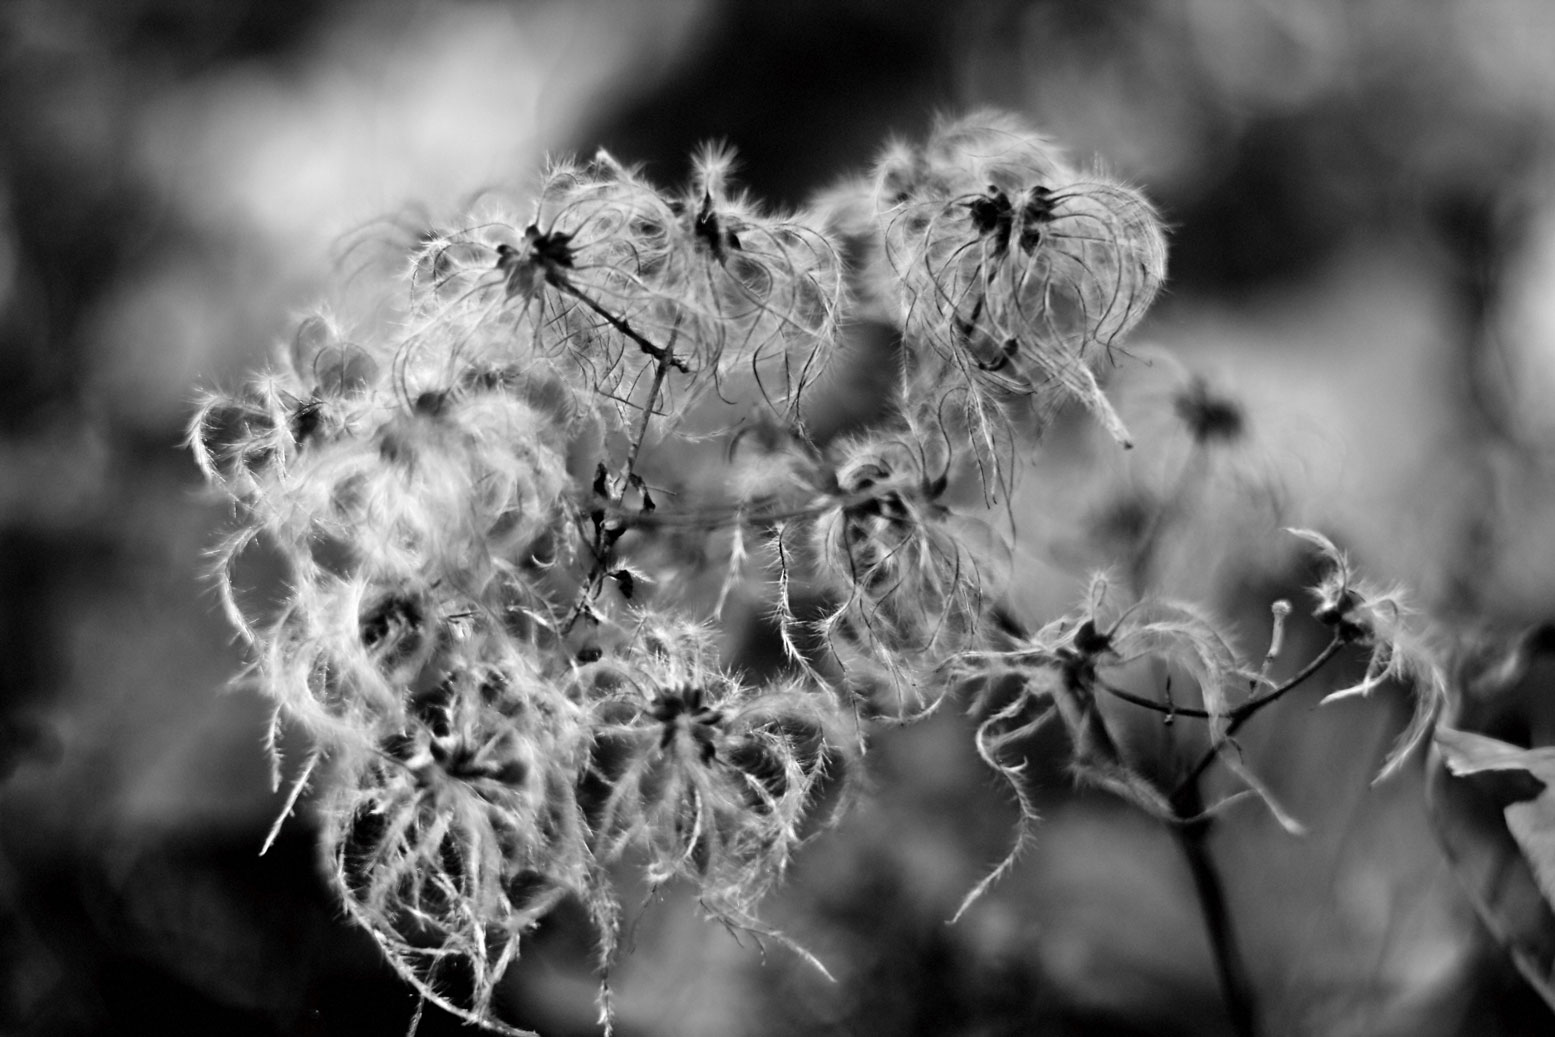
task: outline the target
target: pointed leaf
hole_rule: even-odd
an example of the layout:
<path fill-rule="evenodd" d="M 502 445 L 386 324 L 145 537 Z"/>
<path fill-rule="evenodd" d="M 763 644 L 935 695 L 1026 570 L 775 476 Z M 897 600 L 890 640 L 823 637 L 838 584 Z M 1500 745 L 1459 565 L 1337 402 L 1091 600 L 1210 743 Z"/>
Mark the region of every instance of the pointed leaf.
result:
<path fill-rule="evenodd" d="M 1436 743 L 1449 770 L 1459 777 L 1489 771 L 1519 770 L 1527 772 L 1541 784 L 1540 790 L 1533 798 L 1510 803 L 1504 809 L 1507 825 L 1533 872 L 1546 902 L 1555 905 L 1555 789 L 1555 748 L 1526 749 L 1483 735 L 1456 730 L 1441 724 L 1436 730 Z"/>
<path fill-rule="evenodd" d="M 1555 749 L 1524 749 L 1506 742 L 1439 724 L 1436 729 L 1433 765 L 1428 771 L 1427 801 L 1433 824 L 1454 871 L 1482 920 L 1530 985 L 1555 1011 L 1555 914 L 1551 910 L 1552 864 L 1555 860 L 1555 810 L 1548 779 L 1555 767 Z"/>

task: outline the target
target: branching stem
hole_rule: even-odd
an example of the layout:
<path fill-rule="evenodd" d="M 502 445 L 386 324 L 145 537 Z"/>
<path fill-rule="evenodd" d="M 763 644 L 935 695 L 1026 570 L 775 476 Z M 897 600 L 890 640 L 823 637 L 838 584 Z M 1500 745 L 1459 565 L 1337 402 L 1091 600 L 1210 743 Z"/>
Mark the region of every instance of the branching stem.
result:
<path fill-rule="evenodd" d="M 1260 711 L 1278 700 L 1311 677 L 1329 661 L 1346 643 L 1342 637 L 1336 636 L 1297 673 L 1264 695 L 1243 704 L 1228 712 L 1228 723 L 1222 737 L 1203 754 L 1171 794 L 1174 802 L 1191 788 L 1196 790 L 1199 779 L 1219 756 L 1221 744 L 1230 739 L 1250 719 Z"/>
<path fill-rule="evenodd" d="M 1172 827 L 1192 875 L 1228 1014 L 1237 1037 L 1255 1037 L 1259 1031 L 1253 990 L 1236 937 L 1220 874 L 1206 843 L 1213 819 L 1205 815 L 1200 779 L 1220 754 L 1221 746 L 1255 715 L 1307 680 L 1331 659 L 1345 643 L 1337 635 L 1299 671 L 1270 691 L 1230 711 L 1225 731 L 1178 784 L 1170 798 L 1174 814 L 1184 822 Z M 1139 704 L 1166 709 L 1144 699 Z"/>
<path fill-rule="evenodd" d="M 1229 722 L 1226 734 L 1227 738 L 1259 711 L 1278 700 L 1310 677 L 1328 661 L 1344 642 L 1336 638 L 1298 673 L 1263 695 L 1230 710 L 1225 714 Z M 1209 719 L 1213 715 L 1207 710 L 1161 702 L 1124 690 L 1104 681 L 1098 681 L 1097 686 L 1111 695 L 1130 704 L 1171 717 L 1183 717 L 1197 719 Z M 1207 758 L 1200 761 L 1189 775 L 1196 778 L 1212 762 L 1213 754 L 1207 754 Z"/>
<path fill-rule="evenodd" d="M 658 346 L 643 338 L 624 320 L 612 314 L 565 281 L 561 286 L 639 344 L 655 362 L 652 380 L 633 438 L 628 448 L 624 474 L 608 510 L 622 517 L 626 514 L 624 503 L 627 492 L 635 482 L 636 466 L 668 372 L 672 368 L 685 372 L 690 368 L 673 353 L 679 334 L 678 321 L 665 346 Z M 607 561 L 610 551 L 609 539 L 613 531 L 624 531 L 628 524 L 617 517 L 607 517 L 606 509 L 601 508 L 596 514 L 591 546 L 593 561 L 585 584 L 561 629 L 563 635 L 569 633 L 602 590 L 608 568 Z"/>
<path fill-rule="evenodd" d="M 560 289 L 578 300 L 639 346 L 642 351 L 657 361 L 661 369 L 669 365 L 684 373 L 690 373 L 690 365 L 673 354 L 673 336 L 670 345 L 660 346 L 652 342 L 635 330 L 630 323 L 618 315 L 611 312 L 590 296 L 580 290 L 568 280 L 561 280 L 556 283 Z M 650 399 L 647 411 L 651 412 L 656 393 Z M 661 382 L 662 377 L 655 382 Z"/>
<path fill-rule="evenodd" d="M 1225 743 L 1254 716 L 1311 678 L 1344 646 L 1346 640 L 1338 634 L 1300 670 L 1264 694 L 1226 712 L 1226 726 L 1171 793 L 1169 801 L 1179 823 L 1171 826 L 1192 875 L 1220 986 L 1232 1027 L 1238 1037 L 1257 1037 L 1259 1027 L 1252 985 L 1237 941 L 1221 875 L 1208 848 L 1207 839 L 1213 819 L 1205 814 L 1200 779 L 1219 756 Z M 1172 717 L 1211 719 L 1210 711 L 1158 702 L 1116 687 L 1104 681 L 1096 681 L 1098 687 L 1124 702 Z"/>

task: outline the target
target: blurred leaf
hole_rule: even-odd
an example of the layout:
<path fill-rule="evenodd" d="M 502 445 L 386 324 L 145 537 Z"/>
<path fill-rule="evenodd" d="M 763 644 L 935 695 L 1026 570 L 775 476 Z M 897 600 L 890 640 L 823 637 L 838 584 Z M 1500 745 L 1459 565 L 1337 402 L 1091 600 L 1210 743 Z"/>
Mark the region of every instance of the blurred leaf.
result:
<path fill-rule="evenodd" d="M 1507 951 L 1519 971 L 1551 1008 L 1555 1010 L 1555 917 L 1549 906 L 1555 902 L 1555 761 L 1555 747 L 1526 748 L 1442 724 L 1435 731 L 1435 758 L 1428 779 L 1428 797 L 1438 834 L 1458 876 L 1488 929 Z"/>
<path fill-rule="evenodd" d="M 1526 749 L 1482 735 L 1456 730 L 1441 724 L 1436 731 L 1436 741 L 1448 769 L 1458 777 L 1490 771 L 1519 770 L 1527 772 L 1540 782 L 1539 792 L 1531 799 L 1510 803 L 1504 809 L 1507 825 L 1534 871 L 1534 875 L 1547 902 L 1555 904 L 1555 796 L 1549 787 L 1555 780 L 1555 748 Z"/>

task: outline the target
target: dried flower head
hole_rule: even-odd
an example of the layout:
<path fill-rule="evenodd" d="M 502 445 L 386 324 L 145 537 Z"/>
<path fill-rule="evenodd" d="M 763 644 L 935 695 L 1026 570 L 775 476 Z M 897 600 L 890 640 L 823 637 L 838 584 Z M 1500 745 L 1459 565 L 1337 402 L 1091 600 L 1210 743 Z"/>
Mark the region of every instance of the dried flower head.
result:
<path fill-rule="evenodd" d="M 1072 489 L 1057 495 L 1074 509 L 1068 521 L 1076 544 L 1100 565 L 1113 565 L 1136 595 L 1160 592 L 1196 596 L 1212 593 L 1233 570 L 1244 572 L 1266 565 L 1268 539 L 1281 527 L 1288 496 L 1278 455 L 1286 446 L 1272 442 L 1269 414 L 1251 411 L 1242 398 L 1221 382 L 1189 368 L 1170 351 L 1143 347 L 1137 353 L 1149 363 L 1130 367 L 1113 385 L 1120 413 L 1136 435 L 1136 448 L 1125 453 L 1102 451 L 1099 459 L 1087 455 L 1047 481 L 1065 477 Z"/>
<path fill-rule="evenodd" d="M 1024 783 L 1025 761 L 1012 762 L 1024 744 L 1056 717 L 1065 725 L 1073 751 L 1070 768 L 1077 780 L 1116 794 L 1163 821 L 1174 824 L 1192 820 L 1168 794 L 1129 763 L 1097 704 L 1104 694 L 1174 717 L 1179 711 L 1208 721 L 1211 759 L 1219 759 L 1240 779 L 1246 790 L 1208 807 L 1210 813 L 1244 795 L 1256 795 L 1283 826 L 1294 833 L 1304 831 L 1242 760 L 1230 736 L 1238 708 L 1247 709 L 1252 698 L 1233 704 L 1232 693 L 1248 696 L 1267 684 L 1267 676 L 1243 665 L 1213 618 L 1191 603 L 1161 599 L 1140 599 L 1103 624 L 1102 615 L 1110 582 L 1101 574 L 1094 578 L 1085 608 L 1048 624 L 1006 649 L 966 652 L 947 661 L 942 673 L 953 686 L 976 689 L 969 710 L 980 718 L 976 743 L 983 760 L 1002 777 L 1021 809 L 1017 838 L 1008 856 L 966 897 L 962 911 L 1009 870 L 1030 838 L 1038 815 Z M 1198 706 L 1181 706 L 1171 695 L 1170 675 L 1160 703 L 1135 694 L 1116 684 L 1138 663 L 1147 661 L 1198 692 Z"/>
<path fill-rule="evenodd" d="M 801 393 L 821 374 L 830 353 L 844 301 L 841 259 L 827 238 L 805 216 L 768 212 L 733 185 L 734 152 L 726 146 L 706 145 L 696 156 L 688 194 L 672 203 L 680 216 L 675 225 L 677 243 L 663 277 L 666 294 L 679 300 L 691 338 L 699 344 L 699 359 L 711 368 L 720 396 L 728 401 L 762 403 L 794 420 Z"/>
<path fill-rule="evenodd" d="M 1357 578 L 1348 558 L 1327 536 L 1309 529 L 1292 529 L 1288 531 L 1317 548 L 1326 570 L 1312 592 L 1318 603 L 1313 615 L 1343 641 L 1370 649 L 1366 670 L 1356 683 L 1326 695 L 1324 703 L 1354 696 L 1364 696 L 1388 682 L 1399 683 L 1409 690 L 1415 700 L 1412 718 L 1390 751 L 1376 780 L 1380 781 L 1397 772 L 1416 748 L 1426 741 L 1436 717 L 1448 696 L 1447 679 L 1442 650 L 1428 627 L 1399 588 L 1384 588 Z"/>
<path fill-rule="evenodd" d="M 575 791 L 586 742 L 577 707 L 537 678 L 519 658 L 472 660 L 412 704 L 401 730 L 387 736 L 371 751 L 347 755 L 321 806 L 323 849 L 333 882 L 350 915 L 373 935 L 396 969 L 428 999 L 468 1021 L 515 1033 L 492 1015 L 491 1003 L 497 982 L 518 954 L 521 936 L 567 894 L 589 903 L 596 924 L 607 931 L 614 927 L 614 904 L 602 890 Z"/>
<path fill-rule="evenodd" d="M 991 532 L 947 505 L 951 473 L 949 456 L 935 460 L 921 434 L 909 426 L 847 440 L 835 446 L 826 506 L 808 523 L 808 542 L 802 555 L 814 569 L 816 583 L 838 601 L 820 623 L 821 632 L 846 671 L 849 686 L 876 710 L 904 717 L 935 707 L 944 691 L 931 674 L 934 660 L 973 644 L 988 595 L 996 588 L 991 561 L 997 552 Z"/>
<path fill-rule="evenodd" d="M 1046 405 L 1061 394 L 1076 398 L 1095 413 L 1121 443 L 1129 437 L 1095 378 L 1100 363 L 1149 308 L 1165 276 L 1165 245 L 1159 218 L 1143 196 L 1102 176 L 1073 174 L 1046 140 L 1007 118 L 973 118 L 940 125 L 919 153 L 898 148 L 886 156 L 877 175 L 886 259 L 899 285 L 903 329 L 915 360 L 941 377 L 954 376 L 968 387 L 967 405 L 977 427 L 1001 423 L 1000 411 Z"/>
<path fill-rule="evenodd" d="M 706 630 L 684 624 L 667 638 L 650 618 L 637 638 L 619 653 L 579 667 L 574 679 L 575 696 L 591 704 L 591 726 L 597 743 L 595 773 L 608 790 L 596 812 L 597 852 L 607 860 L 635 851 L 645 855 L 648 881 L 657 885 L 679 875 L 695 883 L 704 906 L 717 917 L 738 927 L 757 928 L 753 905 L 783 871 L 801 836 L 801 826 L 829 762 L 825 738 L 831 722 L 827 698 L 792 680 L 757 689 L 718 667 Z"/>

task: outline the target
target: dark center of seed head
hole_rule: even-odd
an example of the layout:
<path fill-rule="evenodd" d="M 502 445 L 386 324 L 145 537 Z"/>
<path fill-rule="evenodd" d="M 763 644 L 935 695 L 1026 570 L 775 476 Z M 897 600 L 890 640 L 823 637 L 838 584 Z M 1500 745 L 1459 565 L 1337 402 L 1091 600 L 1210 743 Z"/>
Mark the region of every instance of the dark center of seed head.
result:
<path fill-rule="evenodd" d="M 1174 410 L 1186 426 L 1195 442 L 1202 444 L 1213 442 L 1233 443 L 1243 435 L 1245 420 L 1242 408 L 1234 401 L 1211 392 L 1203 380 L 1197 379 L 1174 399 Z"/>

